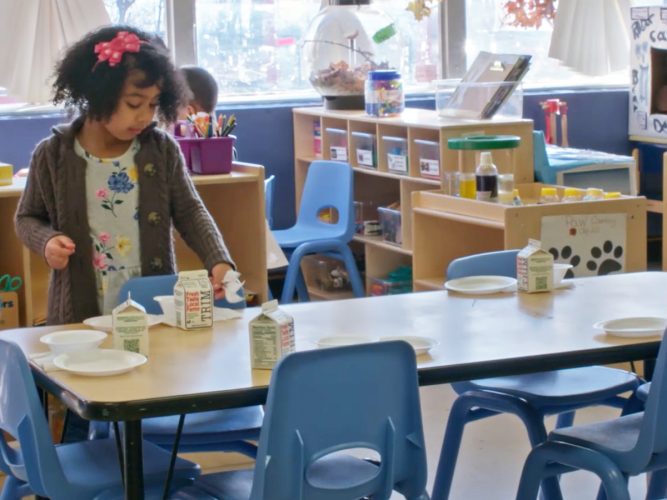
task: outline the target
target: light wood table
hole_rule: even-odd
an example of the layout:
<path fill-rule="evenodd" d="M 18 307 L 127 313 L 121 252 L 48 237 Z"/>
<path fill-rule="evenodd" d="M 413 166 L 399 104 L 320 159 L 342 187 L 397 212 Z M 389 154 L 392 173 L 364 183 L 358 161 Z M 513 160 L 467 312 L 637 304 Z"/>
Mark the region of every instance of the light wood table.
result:
<path fill-rule="evenodd" d="M 255 291 L 263 302 L 268 295 L 264 198 L 264 168 L 259 165 L 235 162 L 231 174 L 193 176 L 193 181 L 197 190 L 223 235 L 226 244 L 249 290 Z M 26 178 L 15 178 L 11 186 L 0 186 L 0 227 L 4 228 L 0 244 L 0 275 L 7 273 L 22 277 L 24 286 L 18 290 L 20 325 L 30 326 L 46 318 L 48 285 L 50 271 L 43 258 L 27 249 L 15 235 L 13 219 L 18 202 L 25 186 Z M 195 253 L 186 246 L 175 231 L 175 247 L 178 269 L 183 270 L 202 269 L 203 265 Z"/>
<path fill-rule="evenodd" d="M 298 350 L 314 349 L 318 338 L 333 335 L 365 335 L 378 338 L 405 335 L 427 336 L 439 341 L 439 345 L 418 358 L 420 383 L 424 385 L 493 376 L 534 372 L 560 368 L 643 359 L 655 357 L 660 341 L 659 337 L 627 339 L 608 336 L 592 327 L 595 322 L 622 317 L 667 315 L 667 272 L 643 272 L 573 280 L 573 288 L 532 295 L 515 293 L 469 296 L 441 291 L 316 303 L 294 304 L 283 308 L 294 316 Z M 85 419 L 125 420 L 126 476 L 135 489 L 127 493 L 130 498 L 141 498 L 141 417 L 177 414 L 264 403 L 271 371 L 250 369 L 248 321 L 259 312 L 255 308 L 245 310 L 242 319 L 218 323 L 211 329 L 187 332 L 165 327 L 151 328 L 149 363 L 127 374 L 103 378 L 86 378 L 59 371 L 46 373 L 33 366 L 37 382 Z M 0 331 L 0 338 L 17 342 L 27 354 L 43 350 L 38 340 L 43 334 L 65 327 L 45 327 Z"/>

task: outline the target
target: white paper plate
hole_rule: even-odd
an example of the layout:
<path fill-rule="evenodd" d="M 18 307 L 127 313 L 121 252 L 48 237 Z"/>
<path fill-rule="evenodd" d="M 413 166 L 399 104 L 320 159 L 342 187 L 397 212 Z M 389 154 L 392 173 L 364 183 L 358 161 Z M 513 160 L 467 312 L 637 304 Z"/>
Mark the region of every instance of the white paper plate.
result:
<path fill-rule="evenodd" d="M 66 352 L 88 350 L 93 349 L 100 345 L 107 336 L 106 333 L 96 330 L 64 330 L 47 334 L 41 337 L 40 341 L 49 347 L 52 352 L 60 354 Z"/>
<path fill-rule="evenodd" d="M 378 339 L 374 337 L 358 336 L 344 336 L 330 336 L 321 338 L 316 341 L 317 346 L 321 348 L 334 347 L 367 343 L 377 342 Z"/>
<path fill-rule="evenodd" d="M 111 332 L 112 330 L 112 315 L 104 315 L 102 316 L 98 316 L 85 319 L 83 323 L 90 327 L 100 331 Z M 161 323 L 163 320 L 163 315 L 148 314 L 148 326 L 151 327 Z"/>
<path fill-rule="evenodd" d="M 466 294 L 491 294 L 506 291 L 516 285 L 517 281 L 514 277 L 482 275 L 480 276 L 471 276 L 447 281 L 444 285 L 447 290 L 453 291 Z"/>
<path fill-rule="evenodd" d="M 438 345 L 440 343 L 436 340 L 431 338 L 418 336 L 393 336 L 391 337 L 382 337 L 380 341 L 402 340 L 408 343 L 412 346 L 415 351 L 416 355 L 426 354 L 430 349 Z"/>
<path fill-rule="evenodd" d="M 53 362 L 56 367 L 75 374 L 89 376 L 108 376 L 115 375 L 127 372 L 147 362 L 147 358 L 140 354 L 128 351 L 109 349 L 94 349 L 96 350 L 65 353 L 55 357 Z"/>
<path fill-rule="evenodd" d="M 662 336 L 664 331 L 667 326 L 667 318 L 655 317 L 628 317 L 599 322 L 593 327 L 602 329 L 609 335 L 620 337 L 627 337 L 631 338 L 638 337 Z"/>

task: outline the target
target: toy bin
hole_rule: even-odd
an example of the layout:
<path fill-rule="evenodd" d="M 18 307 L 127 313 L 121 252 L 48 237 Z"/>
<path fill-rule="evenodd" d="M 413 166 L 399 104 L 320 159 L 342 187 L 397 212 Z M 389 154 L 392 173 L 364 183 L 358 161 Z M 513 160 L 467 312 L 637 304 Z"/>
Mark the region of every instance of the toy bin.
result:
<path fill-rule="evenodd" d="M 387 136 L 382 136 L 387 157 L 387 168 L 389 172 L 405 175 L 408 174 L 408 169 L 409 165 L 408 158 L 407 140 L 403 137 Z"/>
<path fill-rule="evenodd" d="M 419 170 L 422 177 L 434 179 L 440 179 L 440 150 L 438 141 L 415 139 L 414 142 L 417 148 L 417 156 L 419 160 Z"/>
<path fill-rule="evenodd" d="M 369 295 L 374 296 L 389 295 L 405 293 L 412 293 L 412 280 L 404 281 L 394 281 L 387 279 L 370 277 L 369 286 Z"/>
<path fill-rule="evenodd" d="M 314 283 L 319 290 L 330 292 L 349 290 L 351 289 L 351 285 L 347 271 L 343 263 L 336 259 L 322 255 L 317 254 L 306 258 L 303 261 L 308 283 Z"/>
<path fill-rule="evenodd" d="M 333 128 L 326 128 L 327 139 L 328 137 L 330 159 L 338 161 L 348 161 L 347 138 L 347 131 L 343 129 Z"/>
<path fill-rule="evenodd" d="M 378 213 L 384 241 L 397 245 L 402 245 L 403 241 L 402 237 L 401 216 L 400 207 L 396 206 L 391 206 L 389 207 L 378 207 Z"/>
<path fill-rule="evenodd" d="M 235 140 L 235 136 L 226 136 L 224 137 L 196 138 L 176 138 L 184 155 L 186 165 L 191 172 L 198 174 L 226 174 L 231 172 L 233 156 L 233 149 Z"/>
<path fill-rule="evenodd" d="M 377 236 L 381 234 L 381 230 L 378 218 L 378 213 L 376 203 L 369 200 L 363 201 L 354 201 L 355 219 L 355 233 L 370 236 Z"/>
<path fill-rule="evenodd" d="M 362 132 L 353 131 L 351 132 L 353 148 L 355 152 L 357 165 L 361 167 L 377 168 L 376 147 L 375 134 Z"/>

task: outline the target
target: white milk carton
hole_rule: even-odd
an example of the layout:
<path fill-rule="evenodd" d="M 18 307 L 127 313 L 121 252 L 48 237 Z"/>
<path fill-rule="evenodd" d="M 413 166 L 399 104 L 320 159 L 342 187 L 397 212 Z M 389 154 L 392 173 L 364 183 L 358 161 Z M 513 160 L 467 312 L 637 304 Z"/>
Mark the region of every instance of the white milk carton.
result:
<path fill-rule="evenodd" d="M 213 312 L 214 302 L 213 289 L 206 270 L 198 270 L 196 271 L 186 271 L 178 273 L 178 279 L 174 287 L 174 300 L 176 320 L 176 326 L 183 329 L 191 329 L 207 327 L 211 327 L 213 322 Z"/>
<path fill-rule="evenodd" d="M 128 299 L 117 306 L 112 312 L 112 332 L 114 349 L 132 351 L 148 356 L 149 352 L 148 319 L 145 309 L 142 305 L 132 300 L 128 293 Z"/>
<path fill-rule="evenodd" d="M 552 290 L 553 286 L 553 258 L 552 254 L 541 248 L 541 241 L 529 239 L 529 245 L 518 252 L 517 259 L 517 286 L 518 290 L 530 293 L 537 292 L 546 292 Z"/>
<path fill-rule="evenodd" d="M 249 326 L 250 331 L 251 365 L 253 369 L 272 369 L 281 358 L 295 350 L 294 323 L 293 319 L 289 314 L 278 308 L 278 300 L 272 300 L 261 305 L 262 313 L 250 321 Z"/>

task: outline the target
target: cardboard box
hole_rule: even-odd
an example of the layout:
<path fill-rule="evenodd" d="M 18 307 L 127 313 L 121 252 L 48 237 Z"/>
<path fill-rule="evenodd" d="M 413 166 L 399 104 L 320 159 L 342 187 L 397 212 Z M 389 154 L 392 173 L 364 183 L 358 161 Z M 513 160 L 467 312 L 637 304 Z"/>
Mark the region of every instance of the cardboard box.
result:
<path fill-rule="evenodd" d="M 272 369 L 281 358 L 295 350 L 294 325 L 293 319 L 289 314 L 278 308 L 278 301 L 274 300 L 262 304 L 262 313 L 249 322 L 251 357 L 251 365 L 253 369 Z"/>
<path fill-rule="evenodd" d="M 0 329 L 16 328 L 19 327 L 19 302 L 17 292 L 2 292 L 0 295 Z"/>
<path fill-rule="evenodd" d="M 114 349 L 132 351 L 148 356 L 149 352 L 148 319 L 145 309 L 142 305 L 129 298 L 112 310 L 112 332 Z"/>
<path fill-rule="evenodd" d="M 542 249 L 540 241 L 536 240 L 530 239 L 528 245 L 517 254 L 517 286 L 518 290 L 530 293 L 539 292 L 546 292 L 552 290 L 553 286 L 553 255 L 547 251 Z"/>
<path fill-rule="evenodd" d="M 174 288 L 174 300 L 176 315 L 176 326 L 183 329 L 191 329 L 211 327 L 213 322 L 213 310 L 214 304 L 213 289 L 206 270 L 199 270 L 195 271 L 189 271 L 179 272 L 177 281 Z"/>

